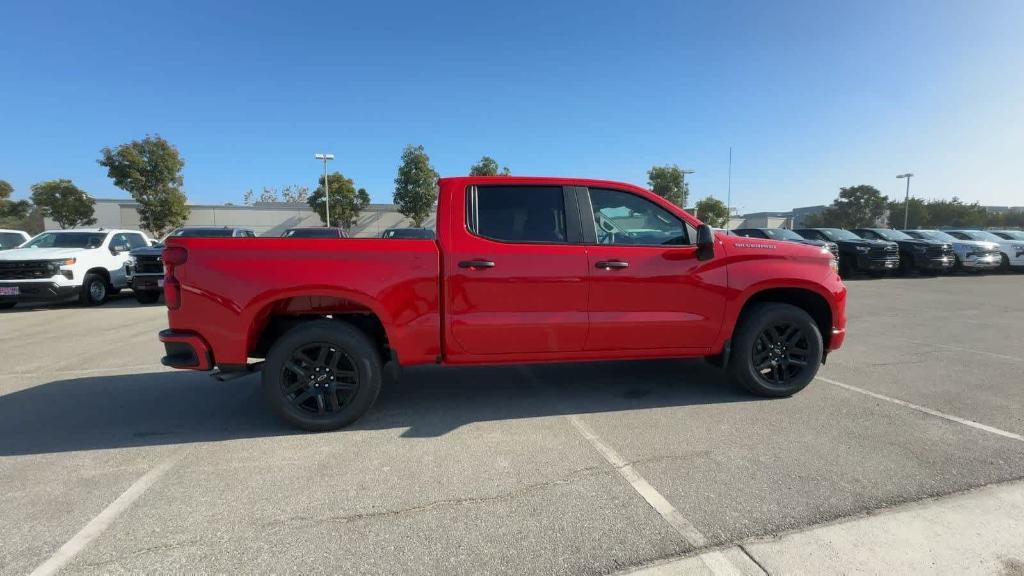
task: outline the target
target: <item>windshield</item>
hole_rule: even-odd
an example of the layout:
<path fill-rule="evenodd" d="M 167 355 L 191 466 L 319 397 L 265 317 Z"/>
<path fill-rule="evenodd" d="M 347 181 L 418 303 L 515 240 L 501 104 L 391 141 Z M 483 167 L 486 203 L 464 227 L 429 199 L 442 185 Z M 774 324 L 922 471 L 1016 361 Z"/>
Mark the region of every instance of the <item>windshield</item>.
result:
<path fill-rule="evenodd" d="M 69 248 L 90 249 L 99 248 L 103 243 L 107 233 L 103 232 L 46 232 L 34 238 L 24 245 L 24 248 Z"/>
<path fill-rule="evenodd" d="M 776 240 L 790 240 L 801 241 L 805 240 L 803 237 L 789 229 L 773 228 L 763 229 L 763 232 L 768 238 Z"/>
<path fill-rule="evenodd" d="M 860 240 L 861 238 L 855 234 L 846 230 L 831 228 L 824 228 L 818 230 L 831 241 L 852 240 Z"/>
<path fill-rule="evenodd" d="M 288 229 L 281 237 L 292 238 L 337 238 L 341 237 L 336 229 L 330 228 L 302 228 L 298 229 Z"/>
<path fill-rule="evenodd" d="M 883 239 L 891 241 L 904 240 L 912 239 L 912 237 L 904 233 L 897 230 L 885 229 L 872 229 L 870 230 Z"/>
<path fill-rule="evenodd" d="M 1001 237 L 1005 239 L 1014 240 L 1024 240 L 1024 232 L 1020 231 L 1000 231 L 998 232 L 994 232 L 994 234 Z"/>
<path fill-rule="evenodd" d="M 973 240 L 997 242 L 1001 242 L 1003 239 L 989 232 L 972 230 L 965 230 L 961 231 L 957 231 Z"/>
<path fill-rule="evenodd" d="M 945 242 L 956 242 L 958 239 L 944 232 L 933 230 L 916 230 L 907 232 L 915 237 Z"/>

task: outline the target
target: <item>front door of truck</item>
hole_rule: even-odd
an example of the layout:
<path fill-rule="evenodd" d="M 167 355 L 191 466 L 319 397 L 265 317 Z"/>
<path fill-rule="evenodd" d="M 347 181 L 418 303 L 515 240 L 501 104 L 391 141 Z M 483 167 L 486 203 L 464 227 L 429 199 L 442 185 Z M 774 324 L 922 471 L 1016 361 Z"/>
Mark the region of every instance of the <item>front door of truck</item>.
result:
<path fill-rule="evenodd" d="M 473 356 L 481 355 L 530 356 L 583 350 L 588 328 L 587 293 L 588 264 L 585 249 L 579 242 L 580 234 L 573 190 L 559 186 L 509 185 L 481 185 L 470 187 L 454 201 L 450 244 L 445 255 L 446 285 L 446 315 L 449 325 L 449 356 L 454 360 L 462 353 Z"/>
<path fill-rule="evenodd" d="M 725 303 L 722 287 L 726 285 L 725 268 L 715 259 L 702 262 L 697 257 L 694 227 L 654 202 L 628 191 L 590 188 L 587 194 L 580 194 L 584 238 L 588 240 L 589 298 L 590 327 L 585 349 L 590 351 L 653 350 L 681 350 L 694 351 L 711 347 L 720 330 Z"/>

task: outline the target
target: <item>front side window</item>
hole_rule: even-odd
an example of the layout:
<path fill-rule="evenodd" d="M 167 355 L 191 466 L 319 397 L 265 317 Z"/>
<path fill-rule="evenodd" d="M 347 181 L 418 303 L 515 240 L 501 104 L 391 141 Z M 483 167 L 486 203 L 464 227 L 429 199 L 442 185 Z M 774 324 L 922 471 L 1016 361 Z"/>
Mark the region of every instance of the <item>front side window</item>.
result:
<path fill-rule="evenodd" d="M 593 220 L 598 244 L 655 246 L 668 245 L 684 245 L 690 243 L 687 227 L 682 220 L 656 204 L 635 194 L 616 190 L 591 188 L 589 192 L 593 211 Z"/>
<path fill-rule="evenodd" d="M 567 243 L 565 206 L 562 187 L 558 186 L 479 186 L 469 191 L 467 206 L 467 226 L 470 232 L 482 237 L 505 242 L 538 243 Z"/>

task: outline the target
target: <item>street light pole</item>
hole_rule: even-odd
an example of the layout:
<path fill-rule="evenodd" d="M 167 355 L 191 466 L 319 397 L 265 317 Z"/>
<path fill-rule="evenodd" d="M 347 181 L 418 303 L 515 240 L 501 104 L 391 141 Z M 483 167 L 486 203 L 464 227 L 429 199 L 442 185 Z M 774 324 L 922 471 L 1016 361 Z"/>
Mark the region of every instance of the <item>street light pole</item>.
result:
<path fill-rule="evenodd" d="M 905 211 L 904 229 L 908 229 L 909 215 L 909 194 L 910 180 L 914 175 L 911 173 L 907 173 L 895 176 L 899 179 L 906 179 Z"/>
<path fill-rule="evenodd" d="M 330 227 L 329 196 L 329 188 L 327 166 L 327 162 L 334 159 L 334 155 L 330 153 L 315 153 L 315 159 L 322 160 L 324 164 L 324 177 L 325 199 L 325 219 L 326 227 Z"/>

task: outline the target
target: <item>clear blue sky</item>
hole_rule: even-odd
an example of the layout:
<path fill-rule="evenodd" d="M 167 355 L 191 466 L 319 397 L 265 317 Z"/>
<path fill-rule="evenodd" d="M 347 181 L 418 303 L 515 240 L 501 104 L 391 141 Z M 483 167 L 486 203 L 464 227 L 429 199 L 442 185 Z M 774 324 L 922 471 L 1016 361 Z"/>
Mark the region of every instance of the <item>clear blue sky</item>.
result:
<path fill-rule="evenodd" d="M 733 202 L 741 211 L 776 210 L 831 201 L 840 186 L 868 183 L 891 195 L 903 195 L 896 173 L 915 171 L 912 192 L 925 197 L 959 196 L 987 204 L 1024 204 L 1024 1 L 820 2 L 600 2 L 273 2 L 5 2 L 0 9 L 0 177 L 14 183 L 17 197 L 27 197 L 32 182 L 69 177 L 95 197 L 124 197 L 95 162 L 101 149 L 157 132 L 179 147 L 186 161 L 184 187 L 192 203 L 240 202 L 245 189 L 294 184 L 314 185 L 320 168 L 312 153 L 329 150 L 339 158 L 331 165 L 368 190 L 375 201 L 390 201 L 399 154 L 406 143 L 423 144 L 441 175 L 461 175 L 485 153 L 520 174 L 600 177 L 645 184 L 649 165 L 673 162 L 692 170 L 691 199 L 726 193 L 728 146 L 734 146 Z"/>

